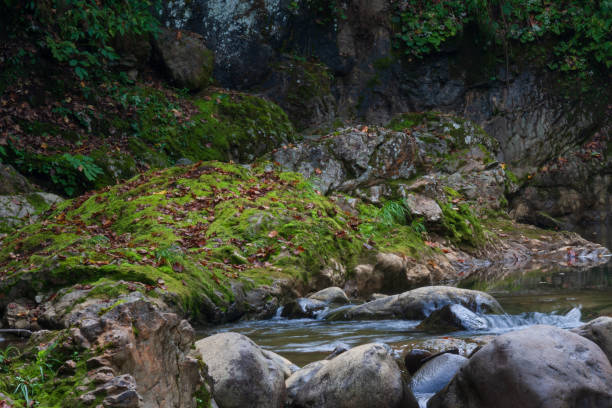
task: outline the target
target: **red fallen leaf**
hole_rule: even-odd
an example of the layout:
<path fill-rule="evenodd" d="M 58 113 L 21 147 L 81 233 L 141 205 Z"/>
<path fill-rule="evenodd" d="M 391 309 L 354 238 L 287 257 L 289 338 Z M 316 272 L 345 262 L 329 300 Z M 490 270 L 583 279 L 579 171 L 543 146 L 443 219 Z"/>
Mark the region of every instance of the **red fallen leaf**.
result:
<path fill-rule="evenodd" d="M 457 262 L 462 263 L 466 262 L 465 261 L 464 259 L 457 259 Z"/>
<path fill-rule="evenodd" d="M 275 238 L 278 234 L 278 232 L 276 230 L 272 230 L 268 235 L 269 238 Z"/>
<path fill-rule="evenodd" d="M 462 200 L 460 198 L 456 198 L 450 201 L 454 204 L 456 204 Z"/>
<path fill-rule="evenodd" d="M 442 248 L 442 252 L 444 253 L 448 253 L 451 251 L 445 248 Z"/>
<path fill-rule="evenodd" d="M 316 174 L 318 175 L 322 174 L 322 170 L 320 168 L 316 168 L 315 171 Z"/>
<path fill-rule="evenodd" d="M 296 255 L 298 255 L 304 252 L 305 250 L 301 245 L 299 246 L 292 252 Z"/>
<path fill-rule="evenodd" d="M 220 282 L 219 278 L 215 275 L 213 273 L 212 278 L 217 284 L 220 284 Z"/>
<path fill-rule="evenodd" d="M 425 245 L 426 245 L 433 248 L 437 248 L 438 246 L 438 244 L 434 242 L 428 241 L 424 241 Z"/>
<path fill-rule="evenodd" d="M 305 208 L 308 209 L 312 209 L 316 206 L 312 203 L 307 203 L 309 204 L 306 204 Z"/>
<path fill-rule="evenodd" d="M 175 262 L 172 267 L 173 271 L 177 273 L 182 273 L 184 270 L 184 268 L 182 264 L 178 262 Z"/>

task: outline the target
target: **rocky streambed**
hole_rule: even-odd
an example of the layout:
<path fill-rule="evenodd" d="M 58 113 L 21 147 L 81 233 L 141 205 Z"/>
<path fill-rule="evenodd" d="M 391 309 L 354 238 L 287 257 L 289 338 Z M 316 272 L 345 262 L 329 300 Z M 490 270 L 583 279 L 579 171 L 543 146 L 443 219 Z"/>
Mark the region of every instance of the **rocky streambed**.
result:
<path fill-rule="evenodd" d="M 612 376 L 612 317 L 599 317 L 586 324 L 582 322 L 580 305 L 565 312 L 526 312 L 516 315 L 506 314 L 498 301 L 486 293 L 458 288 L 434 286 L 413 290 L 397 296 L 385 296 L 360 305 L 351 305 L 340 288 L 329 288 L 300 300 L 290 313 L 280 311 L 273 320 L 238 323 L 201 332 L 204 337 L 196 342 L 196 348 L 208 363 L 213 385 L 213 396 L 221 407 L 257 406 L 268 407 L 479 407 L 502 406 L 547 407 L 574 406 L 607 407 L 612 403 L 612 391 L 609 387 Z M 588 299 L 589 292 L 602 291 L 607 300 L 596 306 L 609 311 L 612 306 L 608 266 L 599 271 L 608 282 L 596 286 L 597 278 L 576 287 L 563 284 L 554 300 L 554 288 L 539 288 L 542 303 L 563 300 L 569 305 Z M 304 318 L 320 301 L 326 306 L 313 312 L 312 318 Z M 363 310 L 369 310 L 368 318 L 377 317 L 386 320 L 364 320 Z M 501 300 L 511 304 L 512 293 L 507 293 Z M 531 304 L 532 310 L 543 309 L 543 305 Z M 576 293 L 581 293 L 583 298 L 575 298 Z"/>

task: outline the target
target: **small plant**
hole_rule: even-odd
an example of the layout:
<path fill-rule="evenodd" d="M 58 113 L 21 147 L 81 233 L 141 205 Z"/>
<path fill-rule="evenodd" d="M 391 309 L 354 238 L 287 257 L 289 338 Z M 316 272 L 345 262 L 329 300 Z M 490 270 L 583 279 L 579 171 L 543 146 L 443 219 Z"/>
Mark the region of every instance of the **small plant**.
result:
<path fill-rule="evenodd" d="M 402 225 L 406 225 L 408 212 L 407 208 L 404 201 L 387 201 L 381 208 L 378 213 L 378 217 L 384 225 L 391 226 L 397 224 Z"/>
<path fill-rule="evenodd" d="M 422 235 L 427 233 L 427 230 L 424 223 L 424 219 L 421 217 L 412 220 L 410 226 L 417 234 Z"/>
<path fill-rule="evenodd" d="M 64 159 L 75 169 L 83 173 L 83 174 L 88 181 L 95 181 L 96 178 L 103 173 L 102 169 L 94 163 L 93 159 L 87 156 L 79 155 L 74 156 L 67 153 L 62 156 L 63 160 Z"/>

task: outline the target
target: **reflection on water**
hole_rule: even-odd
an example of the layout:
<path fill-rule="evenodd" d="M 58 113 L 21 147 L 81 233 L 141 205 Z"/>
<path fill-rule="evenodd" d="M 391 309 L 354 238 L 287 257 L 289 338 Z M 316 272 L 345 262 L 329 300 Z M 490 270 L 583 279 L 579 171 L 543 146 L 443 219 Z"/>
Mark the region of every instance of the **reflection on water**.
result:
<path fill-rule="evenodd" d="M 463 282 L 461 286 L 487 291 L 497 298 L 508 315 L 489 315 L 484 317 L 488 324 L 488 329 L 476 332 L 454 332 L 451 337 L 466 340 L 487 334 L 497 334 L 538 324 L 546 324 L 564 328 L 576 327 L 582 322 L 600 315 L 612 315 L 612 263 L 587 270 L 576 270 L 561 267 L 553 272 L 532 271 L 518 272 L 497 282 L 470 281 Z M 242 322 L 220 326 L 199 333 L 200 337 L 224 331 L 234 331 L 246 335 L 262 347 L 276 352 L 301 366 L 313 361 L 323 359 L 341 342 L 351 347 L 373 342 L 383 342 L 401 350 L 407 345 L 435 339 L 446 339 L 450 334 L 433 336 L 417 330 L 418 321 L 396 320 L 336 322 L 310 319 L 289 320 L 277 318 L 271 320 Z"/>

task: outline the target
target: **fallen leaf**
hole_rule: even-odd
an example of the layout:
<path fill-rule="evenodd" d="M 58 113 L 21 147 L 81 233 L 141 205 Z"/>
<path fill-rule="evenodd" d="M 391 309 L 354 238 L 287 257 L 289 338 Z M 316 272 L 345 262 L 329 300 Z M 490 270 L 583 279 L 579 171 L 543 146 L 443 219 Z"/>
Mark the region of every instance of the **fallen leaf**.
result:
<path fill-rule="evenodd" d="M 275 238 L 278 234 L 278 232 L 276 230 L 272 230 L 268 235 L 269 238 Z"/>

